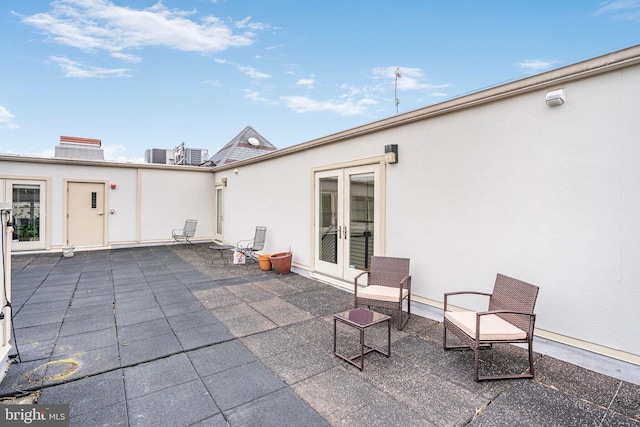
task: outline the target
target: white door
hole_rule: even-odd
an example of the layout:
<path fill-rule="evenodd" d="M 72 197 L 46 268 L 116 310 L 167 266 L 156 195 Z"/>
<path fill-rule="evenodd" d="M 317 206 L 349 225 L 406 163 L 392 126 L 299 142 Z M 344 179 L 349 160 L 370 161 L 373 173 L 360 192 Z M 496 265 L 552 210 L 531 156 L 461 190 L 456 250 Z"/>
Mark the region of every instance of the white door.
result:
<path fill-rule="evenodd" d="M 380 201 L 379 164 L 316 172 L 315 178 L 315 270 L 321 273 L 345 280 L 350 281 L 360 272 L 368 271 L 371 256 L 375 253 L 380 253 L 380 239 L 376 239 L 381 233 L 380 220 Z"/>
<path fill-rule="evenodd" d="M 69 246 L 104 246 L 105 215 L 104 208 L 105 183 L 68 182 L 67 215 L 67 240 L 66 244 Z"/>
<path fill-rule="evenodd" d="M 8 180 L 7 182 L 5 199 L 12 201 L 12 220 L 14 229 L 13 233 L 12 250 L 24 250 L 45 249 L 45 222 L 44 212 L 46 205 L 45 201 L 46 193 L 46 183 L 42 181 L 26 181 Z"/>

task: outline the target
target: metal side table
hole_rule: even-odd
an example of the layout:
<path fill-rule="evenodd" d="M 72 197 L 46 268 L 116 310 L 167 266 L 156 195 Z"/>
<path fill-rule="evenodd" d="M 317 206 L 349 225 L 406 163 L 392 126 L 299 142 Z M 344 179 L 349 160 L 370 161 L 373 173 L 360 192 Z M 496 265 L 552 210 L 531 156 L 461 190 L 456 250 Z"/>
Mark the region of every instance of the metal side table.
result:
<path fill-rule="evenodd" d="M 230 245 L 212 245 L 208 248 L 217 251 L 220 253 L 220 257 L 224 262 L 226 266 L 227 264 L 227 260 L 224 256 L 224 251 L 235 249 L 235 247 Z M 212 259 L 212 264 L 213 262 L 213 257 Z"/>
<path fill-rule="evenodd" d="M 362 371 L 364 367 L 364 356 L 369 353 L 375 351 L 387 357 L 390 357 L 390 316 L 375 312 L 365 308 L 358 308 L 342 312 L 334 315 L 333 338 L 334 355 L 355 366 Z M 353 356 L 346 356 L 337 352 L 337 322 L 343 323 L 359 330 L 360 340 L 360 353 Z M 386 352 L 379 348 L 369 345 L 365 343 L 365 330 L 374 325 L 387 322 L 387 347 Z M 356 359 L 360 359 L 360 364 L 356 363 Z"/>

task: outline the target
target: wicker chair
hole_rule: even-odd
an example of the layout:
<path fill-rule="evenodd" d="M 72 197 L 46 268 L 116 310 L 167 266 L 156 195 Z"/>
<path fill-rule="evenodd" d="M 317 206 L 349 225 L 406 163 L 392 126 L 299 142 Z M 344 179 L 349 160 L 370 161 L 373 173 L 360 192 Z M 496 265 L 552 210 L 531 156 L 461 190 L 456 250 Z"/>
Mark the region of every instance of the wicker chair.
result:
<path fill-rule="evenodd" d="M 378 256 L 372 256 L 371 259 L 370 271 L 358 274 L 354 279 L 354 307 L 357 309 L 358 305 L 374 306 L 398 310 L 399 319 L 397 329 L 402 330 L 411 314 L 411 277 L 409 273 L 410 263 L 410 259 Z M 364 275 L 368 275 L 368 285 L 359 289 L 358 279 Z M 403 314 L 402 306 L 404 299 L 407 299 L 407 313 L 405 317 Z"/>
<path fill-rule="evenodd" d="M 192 219 L 187 219 L 183 228 L 181 229 L 174 229 L 172 232 L 172 236 L 174 239 L 174 244 L 177 242 L 184 243 L 188 243 L 193 244 L 190 240 L 195 234 L 198 220 Z"/>
<path fill-rule="evenodd" d="M 534 372 L 532 343 L 536 316 L 533 312 L 538 294 L 539 287 L 498 273 L 492 294 L 469 291 L 444 293 L 443 349 L 471 349 L 475 352 L 474 371 L 474 378 L 476 382 L 484 380 L 525 378 L 533 378 Z M 518 343 L 527 344 L 528 348 L 529 366 L 528 373 L 507 375 L 479 376 L 478 370 L 479 364 L 479 350 L 484 347 L 490 347 L 495 343 Z M 481 312 L 459 311 L 448 311 L 449 296 L 468 294 L 490 296 L 488 311 Z M 447 346 L 447 330 L 455 334 L 464 344 Z"/>
<path fill-rule="evenodd" d="M 263 226 L 257 226 L 255 232 L 254 238 L 252 239 L 238 241 L 236 245 L 236 251 L 241 252 L 247 257 L 247 262 L 252 260 L 256 261 L 255 256 L 256 252 L 263 250 L 265 245 L 266 235 L 267 228 Z"/>

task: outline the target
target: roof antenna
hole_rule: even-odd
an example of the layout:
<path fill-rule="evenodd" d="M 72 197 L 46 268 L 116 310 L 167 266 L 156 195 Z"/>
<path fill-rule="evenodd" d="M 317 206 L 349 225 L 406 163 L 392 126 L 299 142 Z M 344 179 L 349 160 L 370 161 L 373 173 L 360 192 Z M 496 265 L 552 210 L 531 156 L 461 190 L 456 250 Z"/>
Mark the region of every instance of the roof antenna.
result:
<path fill-rule="evenodd" d="M 400 101 L 397 96 L 397 84 L 398 78 L 401 78 L 402 76 L 399 67 L 397 67 L 395 71 L 395 98 L 396 114 L 398 114 L 398 106 L 400 102 Z"/>

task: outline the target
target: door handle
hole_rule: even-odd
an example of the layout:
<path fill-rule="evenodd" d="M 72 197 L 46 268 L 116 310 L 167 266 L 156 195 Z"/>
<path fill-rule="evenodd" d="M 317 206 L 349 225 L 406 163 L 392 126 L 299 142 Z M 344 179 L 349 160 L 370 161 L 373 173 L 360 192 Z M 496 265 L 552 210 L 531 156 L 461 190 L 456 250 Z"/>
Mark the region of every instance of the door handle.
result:
<path fill-rule="evenodd" d="M 103 214 L 103 212 L 97 214 L 100 216 L 104 215 Z"/>
<path fill-rule="evenodd" d="M 346 241 L 347 237 L 347 228 L 345 225 L 344 230 L 344 238 Z"/>

